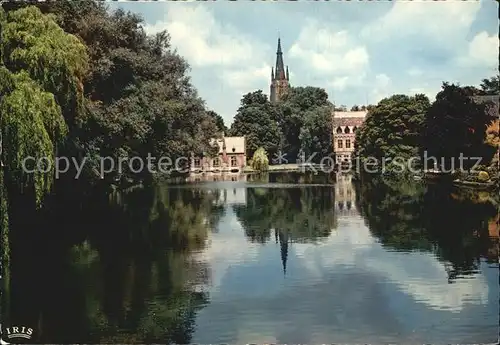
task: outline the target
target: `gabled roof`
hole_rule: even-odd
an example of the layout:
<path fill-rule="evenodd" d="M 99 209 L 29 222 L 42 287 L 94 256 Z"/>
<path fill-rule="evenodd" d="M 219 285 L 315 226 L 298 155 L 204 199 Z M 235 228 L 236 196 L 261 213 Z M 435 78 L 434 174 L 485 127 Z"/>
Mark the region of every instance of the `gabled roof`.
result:
<path fill-rule="evenodd" d="M 240 154 L 245 154 L 246 150 L 245 149 L 245 137 L 243 136 L 241 137 L 226 137 L 218 139 L 213 139 L 211 140 L 211 144 L 216 143 L 219 147 L 219 153 L 222 154 L 223 152 L 224 141 L 225 141 L 226 147 L 226 152 L 229 154 L 233 153 Z"/>

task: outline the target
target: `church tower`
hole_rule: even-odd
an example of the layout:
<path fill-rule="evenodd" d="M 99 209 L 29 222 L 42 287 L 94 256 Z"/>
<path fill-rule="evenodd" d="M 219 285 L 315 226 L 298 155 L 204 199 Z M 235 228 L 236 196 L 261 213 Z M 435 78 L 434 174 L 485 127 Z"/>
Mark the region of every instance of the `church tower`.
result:
<path fill-rule="evenodd" d="M 270 96 L 270 102 L 274 103 L 278 102 L 290 86 L 289 81 L 289 77 L 288 66 L 285 68 L 283 60 L 283 55 L 280 38 L 278 38 L 278 45 L 277 50 L 276 65 L 274 69 L 272 69 L 271 77 Z"/>

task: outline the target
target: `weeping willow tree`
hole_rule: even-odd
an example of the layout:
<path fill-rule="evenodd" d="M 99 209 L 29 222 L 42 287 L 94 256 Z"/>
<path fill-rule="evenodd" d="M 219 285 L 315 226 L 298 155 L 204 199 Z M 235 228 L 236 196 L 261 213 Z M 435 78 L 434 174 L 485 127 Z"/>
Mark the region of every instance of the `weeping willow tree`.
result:
<path fill-rule="evenodd" d="M 2 165 L 0 175 L 0 222 L 4 252 L 3 258 L 8 259 L 8 246 L 9 202 L 11 192 L 34 196 L 36 206 L 41 208 L 44 196 L 51 190 L 54 179 L 55 156 L 58 148 L 64 141 L 68 132 L 67 120 L 72 122 L 80 112 L 83 96 L 82 80 L 88 67 L 86 47 L 74 36 L 66 33 L 58 26 L 52 16 L 42 14 L 37 7 L 26 7 L 6 14 L 0 7 L 0 140 L 1 147 L 0 158 Z M 31 158 L 28 165 L 24 165 L 26 158 Z M 36 167 L 35 162 L 44 162 Z M 31 190 L 34 193 L 23 193 Z"/>

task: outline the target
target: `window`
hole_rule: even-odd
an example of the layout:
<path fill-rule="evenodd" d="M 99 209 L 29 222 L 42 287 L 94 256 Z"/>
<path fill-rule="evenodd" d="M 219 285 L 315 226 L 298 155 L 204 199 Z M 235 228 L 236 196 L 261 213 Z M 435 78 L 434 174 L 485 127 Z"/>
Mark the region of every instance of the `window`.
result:
<path fill-rule="evenodd" d="M 236 156 L 231 156 L 231 165 L 232 167 L 236 167 L 237 165 L 237 160 Z"/>
<path fill-rule="evenodd" d="M 346 141 L 346 148 L 350 148 L 351 146 L 350 140 L 348 138 Z"/>
<path fill-rule="evenodd" d="M 213 166 L 215 167 L 219 167 L 220 165 L 220 160 L 217 156 L 217 158 L 214 158 L 213 161 Z"/>
<path fill-rule="evenodd" d="M 350 128 L 347 126 L 346 125 L 344 132 L 345 134 L 349 134 L 350 132 Z"/>
<path fill-rule="evenodd" d="M 342 131 L 341 127 L 338 127 L 336 131 L 337 134 L 341 134 L 342 132 Z"/>
<path fill-rule="evenodd" d="M 357 126 L 354 126 L 353 131 L 353 133 L 355 133 L 357 129 Z"/>
<path fill-rule="evenodd" d="M 195 158 L 194 161 L 194 166 L 196 167 L 200 167 L 201 165 L 200 159 L 199 158 Z"/>
<path fill-rule="evenodd" d="M 338 140 L 337 145 L 338 148 L 341 149 L 343 148 L 342 140 Z"/>

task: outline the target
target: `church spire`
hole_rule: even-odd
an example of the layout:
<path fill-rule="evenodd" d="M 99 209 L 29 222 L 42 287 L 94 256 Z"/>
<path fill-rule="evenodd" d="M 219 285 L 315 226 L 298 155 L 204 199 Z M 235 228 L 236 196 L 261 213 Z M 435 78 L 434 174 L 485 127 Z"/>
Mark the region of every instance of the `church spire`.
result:
<path fill-rule="evenodd" d="M 283 58 L 283 53 L 281 43 L 281 39 L 279 36 L 278 38 L 276 56 L 276 63 L 274 69 L 272 69 L 271 74 L 270 97 L 270 101 L 273 103 L 277 103 L 288 90 L 290 86 L 289 82 L 289 78 L 288 65 L 285 70 Z"/>
<path fill-rule="evenodd" d="M 276 65 L 275 69 L 276 73 L 275 75 L 277 80 L 282 80 L 286 79 L 285 73 L 285 69 L 283 59 L 283 54 L 281 46 L 281 41 L 279 37 L 278 39 L 278 43 L 277 50 L 276 55 L 277 53 L 276 61 Z"/>

